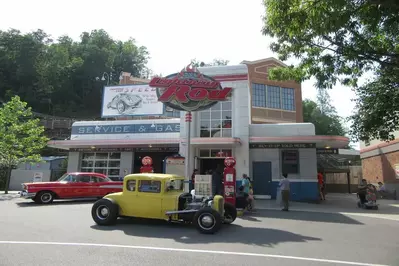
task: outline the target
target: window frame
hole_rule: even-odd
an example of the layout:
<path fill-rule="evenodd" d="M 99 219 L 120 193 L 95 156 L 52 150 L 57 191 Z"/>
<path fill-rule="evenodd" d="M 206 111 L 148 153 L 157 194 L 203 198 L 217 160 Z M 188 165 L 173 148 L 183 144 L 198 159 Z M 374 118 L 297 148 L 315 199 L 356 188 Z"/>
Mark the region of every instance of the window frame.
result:
<path fill-rule="evenodd" d="M 141 179 L 143 180 L 138 180 L 138 187 L 136 184 L 137 188 L 137 191 L 140 193 L 146 193 L 157 194 L 161 194 L 162 188 L 162 182 L 159 180 L 151 180 Z M 140 184 L 144 181 L 148 181 L 151 182 L 151 186 L 150 184 L 151 187 L 153 183 L 159 183 L 159 189 L 156 191 L 143 191 L 141 190 L 142 184 Z"/>
<path fill-rule="evenodd" d="M 80 163 L 80 171 L 83 172 L 94 172 L 101 173 L 105 175 L 112 180 L 112 177 L 119 178 L 121 175 L 121 169 L 122 153 L 120 152 L 83 152 L 81 156 Z M 97 161 L 98 162 L 106 162 L 106 166 L 100 166 L 102 167 L 96 166 Z M 112 166 L 112 167 L 108 166 L 113 162 L 119 162 L 119 167 Z M 100 158 L 97 157 L 98 154 L 107 154 L 107 157 L 105 158 L 102 157 Z M 111 175 L 111 171 L 115 171 L 116 170 L 118 171 L 118 175 L 113 174 Z M 117 157 L 119 158 L 112 158 L 113 153 L 114 154 L 118 154 Z M 92 166 L 81 166 L 85 164 L 83 163 L 88 163 Z M 85 159 L 85 155 L 90 155 L 93 157 L 86 158 Z"/>
<path fill-rule="evenodd" d="M 284 174 L 300 174 L 300 151 L 296 149 L 282 149 L 284 150 L 280 150 L 281 160 L 280 167 L 281 165 L 281 173 Z M 296 155 L 296 163 L 294 164 L 285 163 L 284 160 L 285 155 L 283 154 L 288 152 L 297 154 Z M 296 165 L 296 169 L 293 171 L 292 167 L 287 167 L 288 164 L 288 166 L 292 165 Z"/>
<path fill-rule="evenodd" d="M 137 183 L 138 183 L 136 179 L 132 179 L 132 180 L 128 180 L 126 183 L 126 190 L 129 192 L 137 192 L 138 190 L 138 188 Z M 134 181 L 135 185 L 134 186 L 134 190 L 130 190 L 128 186 L 129 182 L 131 182 Z"/>
<path fill-rule="evenodd" d="M 252 82 L 251 85 L 252 90 L 251 91 L 251 102 L 252 108 L 261 108 L 277 110 L 291 112 L 296 112 L 296 100 L 295 102 L 296 93 L 295 88 L 291 88 Z M 275 93 L 273 93 L 273 89 L 278 88 L 278 95 Z M 277 105 L 276 100 L 279 99 L 279 103 Z"/>
<path fill-rule="evenodd" d="M 199 136 L 202 138 L 215 138 L 232 137 L 233 115 L 232 104 L 232 99 L 230 96 L 228 100 L 219 102 L 210 108 L 202 111 L 198 112 L 199 124 Z M 225 124 L 222 124 L 226 121 L 230 121 L 229 127 L 224 127 Z M 230 113 L 230 116 L 223 116 Z M 202 127 L 206 125 L 209 127 Z"/>

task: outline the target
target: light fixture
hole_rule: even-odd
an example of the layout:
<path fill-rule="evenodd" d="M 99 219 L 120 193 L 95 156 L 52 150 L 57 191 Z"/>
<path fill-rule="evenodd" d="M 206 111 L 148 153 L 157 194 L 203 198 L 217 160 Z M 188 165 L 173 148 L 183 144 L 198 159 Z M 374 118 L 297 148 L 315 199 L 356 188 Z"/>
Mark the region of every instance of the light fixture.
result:
<path fill-rule="evenodd" d="M 105 76 L 105 73 L 104 73 L 101 79 L 103 81 L 107 80 L 106 79 Z"/>
<path fill-rule="evenodd" d="M 329 146 L 324 147 L 327 149 L 328 149 L 332 148 Z"/>
<path fill-rule="evenodd" d="M 154 128 L 155 127 L 155 123 L 153 122 L 151 126 L 151 128 Z"/>
<path fill-rule="evenodd" d="M 95 149 L 96 147 L 95 146 L 91 146 L 91 149 Z"/>
<path fill-rule="evenodd" d="M 149 147 L 151 148 L 152 146 L 150 143 Z"/>

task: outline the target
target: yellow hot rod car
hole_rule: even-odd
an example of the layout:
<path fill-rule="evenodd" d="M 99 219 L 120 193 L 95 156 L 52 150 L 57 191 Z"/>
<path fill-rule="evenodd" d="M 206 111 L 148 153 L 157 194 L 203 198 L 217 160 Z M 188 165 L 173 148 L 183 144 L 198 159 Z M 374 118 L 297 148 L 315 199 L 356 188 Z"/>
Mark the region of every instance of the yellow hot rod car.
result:
<path fill-rule="evenodd" d="M 179 222 L 192 223 L 201 233 L 208 234 L 212 234 L 218 231 L 223 223 L 228 224 L 233 223 L 237 216 L 237 210 L 232 204 L 225 202 L 223 197 L 218 195 L 211 197 L 199 199 L 195 199 L 190 193 L 184 193 L 184 177 L 167 174 L 159 174 L 147 173 L 145 174 L 133 174 L 125 176 L 123 183 L 123 191 L 106 195 L 106 196 L 94 203 L 91 213 L 94 221 L 99 225 L 111 225 L 116 223 L 118 217 L 130 217 L 156 219 L 166 220 L 170 222 Z"/>

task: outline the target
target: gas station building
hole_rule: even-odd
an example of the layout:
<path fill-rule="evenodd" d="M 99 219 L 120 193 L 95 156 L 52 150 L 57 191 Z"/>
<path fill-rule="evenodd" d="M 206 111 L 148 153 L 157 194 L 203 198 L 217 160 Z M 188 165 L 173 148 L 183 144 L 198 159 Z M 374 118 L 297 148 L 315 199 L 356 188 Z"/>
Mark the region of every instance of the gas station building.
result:
<path fill-rule="evenodd" d="M 291 184 L 291 200 L 314 200 L 318 198 L 317 174 L 318 169 L 317 153 L 332 150 L 336 153 L 344 152 L 344 148 L 349 144 L 349 138 L 342 136 L 316 136 L 314 125 L 309 123 L 303 123 L 302 106 L 302 89 L 300 84 L 293 81 L 280 82 L 268 80 L 268 68 L 286 65 L 273 57 L 255 61 L 243 61 L 240 65 L 205 67 L 197 68 L 200 72 L 220 82 L 222 87 L 232 87 L 231 96 L 225 101 L 219 102 L 205 110 L 192 112 L 191 133 L 191 149 L 190 158 L 191 172 L 195 167 L 202 173 L 223 164 L 224 158 L 232 156 L 236 161 L 237 181 L 244 174 L 248 174 L 253 182 L 255 198 L 272 198 L 276 196 L 277 186 L 283 173 L 287 173 Z M 173 110 L 164 107 L 162 115 L 116 116 L 115 120 L 99 121 L 82 121 L 73 123 L 70 139 L 50 141 L 48 146 L 69 150 L 68 171 L 102 172 L 111 177 L 120 177 L 130 173 L 137 173 L 141 165 L 141 157 L 150 156 L 153 160 L 155 172 L 164 172 L 165 157 L 179 154 L 185 156 L 187 144 L 187 124 L 185 120 L 186 112 Z M 121 85 L 150 82 L 131 78 L 129 73 L 124 73 Z"/>

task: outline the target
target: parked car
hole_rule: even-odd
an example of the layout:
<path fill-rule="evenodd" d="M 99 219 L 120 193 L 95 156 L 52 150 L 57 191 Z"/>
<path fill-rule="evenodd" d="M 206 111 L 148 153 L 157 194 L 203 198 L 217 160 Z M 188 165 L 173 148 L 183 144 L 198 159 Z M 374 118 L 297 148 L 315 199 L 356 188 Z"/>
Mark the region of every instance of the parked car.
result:
<path fill-rule="evenodd" d="M 22 190 L 20 193 L 21 197 L 31 199 L 37 203 L 42 204 L 48 204 L 52 203 L 54 199 L 64 199 L 87 198 L 100 198 L 108 194 L 122 191 L 123 182 L 119 181 L 113 181 L 103 174 L 98 173 L 80 172 L 73 173 L 66 173 L 56 181 L 48 182 L 44 182 L 22 183 Z"/>
<path fill-rule="evenodd" d="M 112 108 L 117 110 L 119 114 L 123 114 L 126 110 L 131 109 L 140 108 L 142 104 L 143 99 L 140 96 L 129 93 L 121 93 L 117 95 L 106 105 L 108 109 Z"/>
<path fill-rule="evenodd" d="M 237 216 L 237 210 L 232 204 L 225 202 L 223 196 L 218 196 L 201 199 L 197 202 L 191 194 L 183 192 L 184 177 L 167 174 L 141 173 L 143 174 L 133 174 L 125 176 L 123 183 L 123 191 L 107 195 L 103 198 L 94 203 L 91 213 L 94 221 L 99 225 L 105 226 L 115 224 L 117 221 L 118 217 L 132 217 L 165 220 L 172 222 L 178 222 L 193 223 L 200 233 L 211 234 L 217 232 L 221 227 L 222 223 L 228 224 L 233 223 Z"/>

